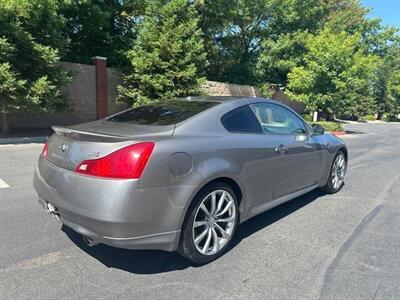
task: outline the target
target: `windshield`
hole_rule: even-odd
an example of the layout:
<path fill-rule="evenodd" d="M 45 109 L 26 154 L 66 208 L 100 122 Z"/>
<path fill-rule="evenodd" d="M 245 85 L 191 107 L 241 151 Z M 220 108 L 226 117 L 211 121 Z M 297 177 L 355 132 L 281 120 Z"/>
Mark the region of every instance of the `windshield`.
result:
<path fill-rule="evenodd" d="M 107 121 L 144 125 L 160 126 L 171 125 L 181 122 L 193 116 L 218 104 L 218 102 L 206 101 L 167 101 L 169 102 L 158 103 L 137 107 L 113 116 L 107 119 Z"/>

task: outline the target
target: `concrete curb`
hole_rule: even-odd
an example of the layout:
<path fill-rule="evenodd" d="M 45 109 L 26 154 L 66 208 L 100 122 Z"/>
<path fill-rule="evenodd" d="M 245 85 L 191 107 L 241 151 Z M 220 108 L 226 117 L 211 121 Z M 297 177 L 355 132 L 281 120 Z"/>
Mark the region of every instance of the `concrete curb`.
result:
<path fill-rule="evenodd" d="M 38 136 L 34 137 L 20 137 L 4 138 L 0 138 L 0 145 L 14 144 L 18 144 L 37 143 L 43 143 L 47 141 L 48 137 L 49 136 Z"/>

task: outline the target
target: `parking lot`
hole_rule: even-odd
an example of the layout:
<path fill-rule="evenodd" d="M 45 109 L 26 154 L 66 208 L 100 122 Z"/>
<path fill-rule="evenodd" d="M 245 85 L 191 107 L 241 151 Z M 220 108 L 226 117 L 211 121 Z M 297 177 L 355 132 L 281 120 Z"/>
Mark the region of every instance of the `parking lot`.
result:
<path fill-rule="evenodd" d="M 42 148 L 41 144 L 10 145 L 0 146 L 0 299 L 99 298 L 119 298 L 142 299 L 159 297 L 174 299 L 178 298 L 303 299 L 400 299 L 400 124 L 348 124 L 346 129 L 355 132 L 344 137 L 349 149 L 350 160 L 345 187 L 336 195 L 326 195 L 318 191 L 312 192 L 254 218 L 239 227 L 232 249 L 225 255 L 213 263 L 199 267 L 193 266 L 176 254 L 156 251 L 136 251 L 119 249 L 101 245 L 90 248 L 83 243 L 80 236 L 67 228 L 62 228 L 58 221 L 45 213 L 37 201 L 37 197 L 32 185 L 32 178 L 37 158 Z"/>

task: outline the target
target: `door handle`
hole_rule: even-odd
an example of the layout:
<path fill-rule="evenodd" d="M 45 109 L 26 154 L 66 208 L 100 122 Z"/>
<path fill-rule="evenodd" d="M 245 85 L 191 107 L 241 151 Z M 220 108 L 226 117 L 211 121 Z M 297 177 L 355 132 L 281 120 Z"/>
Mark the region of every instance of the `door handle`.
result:
<path fill-rule="evenodd" d="M 280 146 L 275 148 L 275 152 L 281 154 L 288 153 L 286 152 L 290 149 L 287 146 L 281 145 Z"/>

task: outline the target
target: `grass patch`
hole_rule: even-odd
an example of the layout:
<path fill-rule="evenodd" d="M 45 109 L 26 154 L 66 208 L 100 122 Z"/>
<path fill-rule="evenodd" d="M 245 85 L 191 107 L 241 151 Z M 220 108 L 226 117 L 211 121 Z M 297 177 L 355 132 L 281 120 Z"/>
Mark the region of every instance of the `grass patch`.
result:
<path fill-rule="evenodd" d="M 375 115 L 367 115 L 365 116 L 360 118 L 361 121 L 374 121 L 376 120 Z"/>
<path fill-rule="evenodd" d="M 318 122 L 312 122 L 311 125 L 314 124 L 318 124 L 324 127 L 326 132 L 342 131 L 344 130 L 340 123 L 331 121 L 320 121 Z"/>

